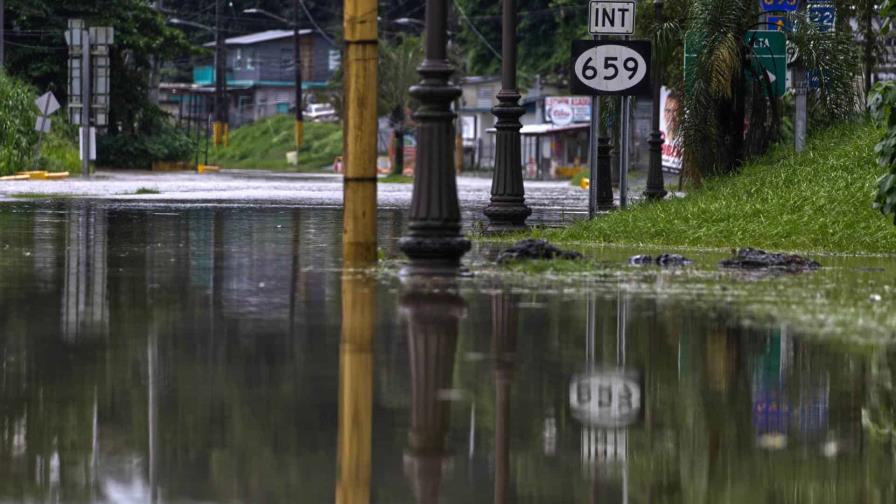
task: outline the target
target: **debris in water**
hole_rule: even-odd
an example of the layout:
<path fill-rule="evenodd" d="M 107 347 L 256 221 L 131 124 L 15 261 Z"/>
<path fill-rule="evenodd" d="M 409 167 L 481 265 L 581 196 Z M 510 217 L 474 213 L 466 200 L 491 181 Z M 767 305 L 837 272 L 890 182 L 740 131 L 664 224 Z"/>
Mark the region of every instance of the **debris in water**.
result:
<path fill-rule="evenodd" d="M 692 261 L 682 255 L 674 254 L 665 254 L 665 253 L 655 257 L 648 255 L 638 255 L 634 256 L 629 259 L 629 264 L 634 265 L 650 265 L 655 264 L 659 266 L 682 266 L 692 264 Z"/>
<path fill-rule="evenodd" d="M 514 261 L 536 259 L 556 259 L 577 260 L 583 257 L 580 253 L 573 251 L 565 251 L 551 244 L 545 240 L 531 239 L 527 239 L 518 242 L 509 248 L 499 253 L 497 259 L 498 264 L 503 264 Z"/>
<path fill-rule="evenodd" d="M 781 270 L 789 272 L 797 272 L 817 270 L 821 267 L 819 263 L 806 257 L 794 254 L 773 253 L 751 248 L 744 248 L 737 250 L 733 250 L 734 257 L 724 260 L 719 264 L 724 268 L 744 269 L 753 270 L 760 269 Z"/>

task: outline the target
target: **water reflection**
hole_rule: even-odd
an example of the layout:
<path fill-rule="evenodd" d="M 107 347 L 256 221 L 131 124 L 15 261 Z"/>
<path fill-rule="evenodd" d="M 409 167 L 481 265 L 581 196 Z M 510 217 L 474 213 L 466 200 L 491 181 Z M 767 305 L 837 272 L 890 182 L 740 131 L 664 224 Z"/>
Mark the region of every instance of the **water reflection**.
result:
<path fill-rule="evenodd" d="M 443 473 L 450 467 L 451 455 L 446 446 L 446 436 L 448 432 L 453 388 L 452 377 L 454 373 L 459 321 L 464 315 L 466 306 L 462 298 L 453 292 L 456 288 L 450 279 L 439 279 L 438 290 L 428 286 L 419 287 L 416 283 L 426 281 L 410 278 L 406 280 L 410 285 L 401 297 L 401 308 L 408 320 L 408 359 L 411 381 L 410 424 L 406 451 L 404 457 L 404 468 L 416 503 L 434 504 L 440 501 Z"/>
<path fill-rule="evenodd" d="M 588 294 L 530 291 L 506 279 L 504 285 L 476 278 L 447 286 L 403 284 L 394 277 L 341 269 L 339 212 L 297 208 L 123 207 L 89 203 L 0 206 L 0 502 L 424 502 L 791 503 L 896 502 L 893 453 L 895 352 L 891 346 L 855 346 L 811 338 L 796 327 L 745 324 L 734 311 L 707 311 L 672 297 L 630 293 L 627 284 L 594 287 Z M 388 250 L 400 230 L 400 214 L 385 214 L 381 223 L 381 241 Z M 594 382 L 610 373 L 633 381 L 612 383 Z M 607 411 L 616 416 L 616 424 L 602 421 Z"/>

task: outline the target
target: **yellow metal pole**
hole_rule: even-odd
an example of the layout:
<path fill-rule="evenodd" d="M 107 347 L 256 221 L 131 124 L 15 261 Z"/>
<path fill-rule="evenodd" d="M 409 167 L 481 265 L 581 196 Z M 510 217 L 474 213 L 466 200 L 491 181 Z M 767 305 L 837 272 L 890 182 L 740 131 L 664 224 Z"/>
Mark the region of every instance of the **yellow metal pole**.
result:
<path fill-rule="evenodd" d="M 344 63 L 344 98 L 345 108 L 344 131 L 344 158 L 345 164 L 344 187 L 344 220 L 343 253 L 345 262 L 371 262 L 376 260 L 376 205 L 377 89 L 377 67 L 378 63 L 377 34 L 377 0 L 346 0 L 344 7 L 344 34 L 346 45 Z"/>
<path fill-rule="evenodd" d="M 340 350 L 340 367 L 339 400 L 336 504 L 369 504 L 370 498 L 373 386 L 374 372 L 373 342 L 376 314 L 376 283 L 369 275 L 345 271 L 342 281 L 342 326 Z"/>

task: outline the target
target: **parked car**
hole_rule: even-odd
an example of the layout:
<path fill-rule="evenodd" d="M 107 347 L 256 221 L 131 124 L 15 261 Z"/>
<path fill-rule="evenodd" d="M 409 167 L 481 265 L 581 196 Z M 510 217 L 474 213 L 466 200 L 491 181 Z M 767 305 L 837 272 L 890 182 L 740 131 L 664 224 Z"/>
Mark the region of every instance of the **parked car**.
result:
<path fill-rule="evenodd" d="M 324 122 L 335 121 L 338 119 L 335 108 L 331 104 L 325 103 L 315 103 L 313 104 L 309 104 L 303 112 L 303 117 L 312 121 Z"/>

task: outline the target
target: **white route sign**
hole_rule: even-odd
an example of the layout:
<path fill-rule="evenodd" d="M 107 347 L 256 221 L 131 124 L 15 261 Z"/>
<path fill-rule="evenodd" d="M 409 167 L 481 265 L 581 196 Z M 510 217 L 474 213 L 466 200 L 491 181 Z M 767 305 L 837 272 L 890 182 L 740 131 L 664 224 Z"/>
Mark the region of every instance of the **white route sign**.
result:
<path fill-rule="evenodd" d="M 592 35 L 630 35 L 634 33 L 635 25 L 635 17 L 636 3 L 633 1 L 611 1 L 591 0 L 589 7 L 589 30 Z"/>

